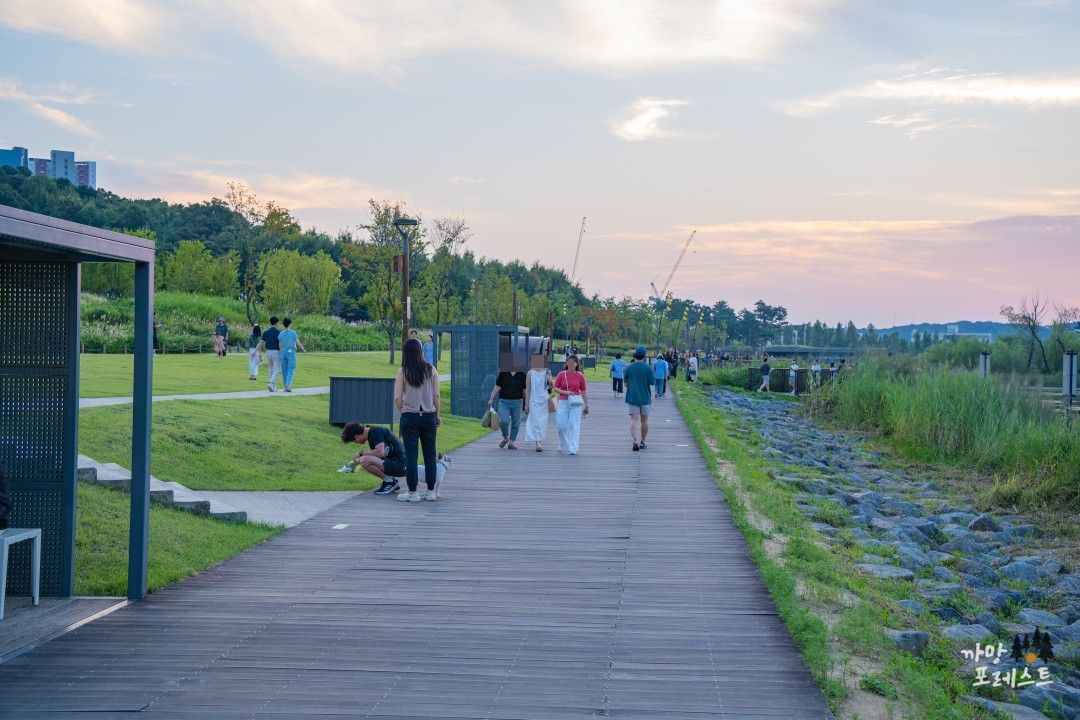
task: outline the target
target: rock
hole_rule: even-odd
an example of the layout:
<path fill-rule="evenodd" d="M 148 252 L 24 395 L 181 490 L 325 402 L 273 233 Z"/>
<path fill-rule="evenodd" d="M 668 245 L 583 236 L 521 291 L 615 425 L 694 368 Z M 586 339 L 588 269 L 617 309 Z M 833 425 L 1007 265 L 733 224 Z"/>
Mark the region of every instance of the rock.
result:
<path fill-rule="evenodd" d="M 1063 573 L 1065 569 L 1064 565 L 1056 560 L 1051 559 L 1044 562 L 1039 568 L 1039 572 L 1046 577 L 1053 577 Z"/>
<path fill-rule="evenodd" d="M 1050 596 L 1050 592 L 1044 588 L 1033 587 L 1026 589 L 1025 594 L 1033 604 L 1042 604 L 1046 602 Z"/>
<path fill-rule="evenodd" d="M 989 583 L 977 576 L 961 572 L 957 573 L 964 584 L 971 588 L 983 590 L 990 590 L 996 588 L 996 585 Z"/>
<path fill-rule="evenodd" d="M 1003 528 L 988 514 L 984 513 L 967 523 L 967 529 L 973 531 L 978 531 L 1001 532 Z"/>
<path fill-rule="evenodd" d="M 1034 525 L 1021 525 L 1012 528 L 1009 532 L 1015 537 L 1037 537 L 1037 531 Z"/>
<path fill-rule="evenodd" d="M 918 489 L 924 490 L 928 490 L 933 491 L 940 490 L 938 486 L 934 481 L 930 481 L 922 484 Z"/>
<path fill-rule="evenodd" d="M 816 522 L 811 524 L 815 530 L 824 535 L 831 537 L 837 536 L 842 531 L 826 523 L 818 523 Z"/>
<path fill-rule="evenodd" d="M 897 554 L 900 564 L 904 567 L 916 572 L 932 567 L 934 564 L 932 560 L 920 551 L 911 549 L 906 547 L 897 547 Z"/>
<path fill-rule="evenodd" d="M 1001 624 L 991 612 L 982 612 L 977 615 L 974 622 L 985 627 L 995 635 L 1001 631 Z"/>
<path fill-rule="evenodd" d="M 1011 600 L 1016 604 L 1027 604 L 1027 599 L 1023 594 L 1015 591 L 1007 590 L 988 590 L 986 591 L 977 591 L 973 592 L 973 597 L 990 611 L 995 613 L 1003 611 L 1007 609 Z M 1015 592 L 1019 597 L 1019 601 L 1010 594 Z"/>
<path fill-rule="evenodd" d="M 1080 612 L 1072 605 L 1067 605 L 1058 612 L 1056 613 L 1066 625 L 1071 625 L 1079 620 L 1080 620 Z"/>
<path fill-rule="evenodd" d="M 944 622 L 948 623 L 968 625 L 968 623 L 958 611 L 950 607 L 936 608 L 929 611 L 931 614 L 936 616 Z"/>
<path fill-rule="evenodd" d="M 970 705 L 979 707 L 995 717 L 1001 717 L 1003 713 L 1014 720 L 1047 720 L 1047 716 L 1024 705 L 996 702 L 987 698 L 971 696 L 962 696 L 962 700 Z"/>
<path fill-rule="evenodd" d="M 937 534 L 939 528 L 931 519 L 912 516 L 903 516 L 897 522 L 899 527 L 911 526 L 927 537 L 931 537 Z"/>
<path fill-rule="evenodd" d="M 1011 556 L 1004 554 L 997 550 L 992 551 L 984 554 L 981 558 L 982 561 L 994 568 L 999 568 L 1011 562 Z"/>
<path fill-rule="evenodd" d="M 919 515 L 923 512 L 920 507 L 912 503 L 898 500 L 893 498 L 889 498 L 881 503 L 880 508 L 881 512 L 887 515 Z"/>
<path fill-rule="evenodd" d="M 1013 562 L 1000 567 L 1000 576 L 1014 582 L 1020 581 L 1022 582 L 1033 583 L 1037 582 L 1040 578 L 1038 571 L 1038 566 L 1024 562 Z"/>
<path fill-rule="evenodd" d="M 970 522 L 976 519 L 977 516 L 971 513 L 965 512 L 949 512 L 944 510 L 939 514 L 945 523 L 954 523 L 966 525 Z"/>
<path fill-rule="evenodd" d="M 959 624 L 941 628 L 941 632 L 952 639 L 959 642 L 976 642 L 993 635 L 988 629 L 981 625 L 965 625 Z"/>
<path fill-rule="evenodd" d="M 835 493 L 834 497 L 839 500 L 843 502 L 845 505 L 850 506 L 858 505 L 859 501 L 854 497 L 848 493 L 841 491 Z"/>
<path fill-rule="evenodd" d="M 1047 630 L 1055 640 L 1059 644 L 1066 642 L 1075 642 L 1080 641 L 1080 625 L 1070 625 L 1068 626 L 1049 627 Z"/>
<path fill-rule="evenodd" d="M 1060 592 L 1071 595 L 1080 595 L 1080 577 L 1073 575 L 1059 575 L 1055 581 L 1055 587 Z"/>
<path fill-rule="evenodd" d="M 894 528 L 894 524 L 880 517 L 874 517 L 869 520 L 869 527 L 879 531 L 885 531 Z"/>
<path fill-rule="evenodd" d="M 1017 693 L 1017 698 L 1022 705 L 1041 712 L 1045 709 L 1062 717 L 1074 717 L 1080 710 L 1080 692 L 1063 684 L 1054 682 L 1053 684 L 1041 687 L 1031 686 Z"/>
<path fill-rule="evenodd" d="M 901 600 L 896 604 L 912 614 L 917 616 L 922 614 L 924 611 L 924 605 L 914 600 Z"/>
<path fill-rule="evenodd" d="M 911 581 L 915 579 L 912 571 L 904 568 L 887 565 L 880 565 L 860 563 L 861 564 L 855 564 L 855 568 L 881 579 L 895 579 Z"/>
<path fill-rule="evenodd" d="M 818 495 L 826 496 L 830 494 L 831 488 L 828 483 L 818 479 L 812 479 L 810 480 L 804 480 L 799 483 L 799 487 L 808 492 Z"/>
<path fill-rule="evenodd" d="M 952 559 L 954 557 L 948 553 L 944 553 L 934 550 L 933 550 L 926 553 L 936 565 Z"/>
<path fill-rule="evenodd" d="M 955 583 L 955 578 L 952 572 L 946 568 L 938 566 L 933 569 L 932 573 L 934 579 L 940 582 L 951 583 Z"/>
<path fill-rule="evenodd" d="M 908 652 L 914 655 L 921 657 L 929 641 L 929 633 L 921 631 L 897 631 L 889 634 L 888 638 L 897 648 Z"/>
<path fill-rule="evenodd" d="M 865 492 L 855 493 L 852 495 L 862 504 L 870 504 L 876 508 L 883 502 L 884 498 L 878 493 L 874 491 L 869 491 Z"/>
<path fill-rule="evenodd" d="M 998 585 L 1001 581 L 1001 576 L 989 566 L 979 562 L 965 558 L 959 558 L 954 564 L 954 569 L 960 572 L 975 576 L 992 585 Z"/>
<path fill-rule="evenodd" d="M 1028 624 L 1033 624 L 1039 627 L 1048 628 L 1062 627 L 1066 624 L 1058 616 L 1046 611 L 1028 608 L 1022 610 L 1017 613 L 1017 618 L 1022 622 Z"/>
<path fill-rule="evenodd" d="M 940 545 L 937 549 L 942 552 L 946 552 L 951 554 L 962 553 L 967 556 L 977 556 L 989 551 L 991 549 L 968 536 L 960 536 Z"/>
<path fill-rule="evenodd" d="M 899 523 L 896 529 L 904 534 L 904 537 L 915 543 L 924 547 L 931 547 L 935 544 L 929 537 L 912 524 L 906 523 Z"/>

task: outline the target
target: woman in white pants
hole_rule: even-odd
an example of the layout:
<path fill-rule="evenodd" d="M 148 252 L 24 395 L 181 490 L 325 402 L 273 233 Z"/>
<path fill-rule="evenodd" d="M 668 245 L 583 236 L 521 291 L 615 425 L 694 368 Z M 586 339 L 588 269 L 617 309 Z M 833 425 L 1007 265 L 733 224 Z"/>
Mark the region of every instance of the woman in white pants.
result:
<path fill-rule="evenodd" d="M 559 444 L 558 451 L 568 450 L 571 455 L 576 455 L 579 447 L 580 424 L 583 416 L 588 414 L 587 384 L 576 355 L 571 354 L 567 359 L 563 370 L 555 379 L 554 388 L 559 397 L 556 414 L 556 422 L 559 434 Z"/>
<path fill-rule="evenodd" d="M 255 324 L 252 329 L 251 333 L 248 340 L 249 349 L 248 353 L 249 361 L 249 380 L 257 380 L 259 367 L 262 361 L 262 357 L 259 348 L 262 334 L 260 324 Z"/>

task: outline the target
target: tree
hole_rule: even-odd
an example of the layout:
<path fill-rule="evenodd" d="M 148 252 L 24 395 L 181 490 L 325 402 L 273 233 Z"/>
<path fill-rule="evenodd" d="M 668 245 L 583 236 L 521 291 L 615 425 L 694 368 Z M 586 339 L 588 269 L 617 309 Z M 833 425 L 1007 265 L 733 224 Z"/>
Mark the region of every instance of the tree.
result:
<path fill-rule="evenodd" d="M 321 314 L 326 312 L 340 280 L 340 267 L 325 253 L 319 252 L 314 256 L 302 255 L 294 250 L 277 249 L 265 256 L 260 274 L 265 279 L 262 294 L 264 303 L 278 313 L 290 313 Z"/>
<path fill-rule="evenodd" d="M 400 254 L 401 239 L 393 221 L 404 216 L 404 201 L 382 202 L 371 199 L 369 203 L 370 223 L 357 226 L 368 233 L 368 240 L 360 244 L 362 248 L 357 261 L 360 269 L 368 278 L 367 289 L 361 300 L 375 324 L 387 334 L 390 348 L 390 364 L 394 364 L 398 333 L 402 318 L 400 273 L 394 272 L 393 257 Z M 409 228 L 410 242 L 410 281 L 413 273 L 412 256 L 424 254 L 423 229 L 419 224 Z"/>
<path fill-rule="evenodd" d="M 1040 351 L 1044 372 L 1049 373 L 1050 368 L 1044 345 L 1039 335 L 1042 328 L 1042 320 L 1050 306 L 1050 302 L 1037 291 L 1032 294 L 1021 298 L 1019 309 L 1015 310 L 1013 306 L 1001 306 L 1000 313 L 1007 320 L 1017 333 L 1025 338 L 1028 348 L 1028 369 L 1032 364 L 1036 348 Z"/>
<path fill-rule="evenodd" d="M 265 216 L 263 208 L 258 202 L 257 197 L 240 182 L 228 182 L 225 203 L 233 213 L 235 231 L 239 240 L 240 252 L 244 267 L 242 283 L 242 294 L 246 304 L 246 311 L 248 322 L 253 325 L 259 321 L 257 306 L 262 279 L 260 272 L 263 266 L 261 259 L 262 250 L 261 237 L 253 233 L 253 226 L 260 224 Z"/>
<path fill-rule="evenodd" d="M 162 261 L 162 283 L 164 290 L 211 296 L 233 297 L 236 291 L 239 256 L 234 250 L 222 257 L 215 258 L 200 240 L 184 240 L 179 243 L 174 252 L 166 254 Z"/>
<path fill-rule="evenodd" d="M 779 306 L 770 306 L 760 300 L 755 303 L 754 310 L 754 314 L 760 324 L 761 331 L 763 336 L 768 339 L 776 338 L 778 333 L 786 323 L 788 314 L 786 308 Z"/>
<path fill-rule="evenodd" d="M 430 229 L 431 245 L 434 249 L 433 257 L 429 266 L 425 269 L 424 278 L 430 286 L 432 300 L 434 304 L 434 324 L 440 324 L 446 320 L 449 314 L 449 307 L 451 284 L 451 273 L 453 262 L 459 251 L 472 236 L 466 219 L 461 216 L 438 218 L 434 220 Z"/>

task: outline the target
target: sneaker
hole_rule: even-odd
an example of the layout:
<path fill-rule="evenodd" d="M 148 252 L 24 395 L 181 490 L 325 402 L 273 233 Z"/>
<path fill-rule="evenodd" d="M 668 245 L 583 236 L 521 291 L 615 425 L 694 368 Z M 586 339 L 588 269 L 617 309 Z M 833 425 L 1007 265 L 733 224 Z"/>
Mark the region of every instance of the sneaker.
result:
<path fill-rule="evenodd" d="M 292 390 L 290 386 L 286 386 L 284 389 L 285 392 L 290 393 L 292 392 Z"/>
<path fill-rule="evenodd" d="M 515 444 L 511 443 L 510 443 L 507 449 L 512 450 L 518 450 L 518 448 Z"/>
<path fill-rule="evenodd" d="M 400 489 L 400 485 L 396 480 L 392 481 L 386 481 L 384 480 L 380 487 L 375 490 L 373 494 L 382 495 L 388 495 Z"/>
<path fill-rule="evenodd" d="M 276 389 L 273 385 L 269 384 L 268 385 L 268 391 L 273 392 L 277 391 L 276 390 Z"/>
<path fill-rule="evenodd" d="M 421 495 L 422 500 L 429 501 L 436 501 L 436 493 L 430 490 Z"/>
<path fill-rule="evenodd" d="M 397 496 L 397 500 L 407 502 L 421 502 L 421 496 L 417 493 L 403 492 Z"/>
<path fill-rule="evenodd" d="M 337 471 L 339 473 L 352 473 L 354 468 L 349 464 L 345 464 L 342 468 Z"/>

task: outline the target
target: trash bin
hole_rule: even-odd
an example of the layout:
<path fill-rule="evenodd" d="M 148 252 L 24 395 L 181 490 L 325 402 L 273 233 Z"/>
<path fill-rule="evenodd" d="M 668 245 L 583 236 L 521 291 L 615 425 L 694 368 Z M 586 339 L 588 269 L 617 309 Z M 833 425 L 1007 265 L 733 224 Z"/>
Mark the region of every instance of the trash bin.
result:
<path fill-rule="evenodd" d="M 399 413 L 393 402 L 394 378 L 376 378 L 339 376 L 330 378 L 330 391 L 329 420 L 330 424 L 340 426 L 353 421 L 360 422 L 366 425 L 372 424 L 391 425 L 398 421 Z"/>

